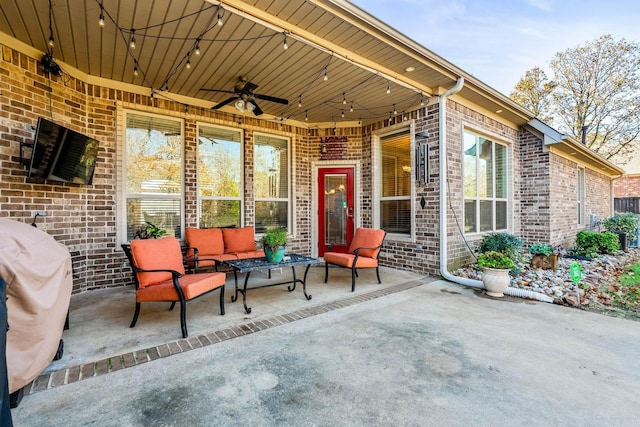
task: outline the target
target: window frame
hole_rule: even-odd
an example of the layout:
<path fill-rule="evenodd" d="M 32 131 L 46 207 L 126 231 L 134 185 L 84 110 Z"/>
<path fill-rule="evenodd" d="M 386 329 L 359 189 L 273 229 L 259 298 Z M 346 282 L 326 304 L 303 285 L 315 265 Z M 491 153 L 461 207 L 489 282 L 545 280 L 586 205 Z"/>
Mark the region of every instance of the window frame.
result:
<path fill-rule="evenodd" d="M 186 149 L 185 120 L 182 118 L 138 110 L 122 109 L 122 144 L 120 145 L 121 151 L 120 161 L 122 166 L 122 173 L 118 174 L 120 190 L 117 192 L 120 194 L 121 202 L 120 218 L 118 219 L 120 240 L 125 243 L 129 243 L 128 232 L 128 214 L 127 209 L 129 198 L 137 198 L 151 200 L 179 200 L 180 210 L 179 220 L 180 226 L 180 234 L 179 239 L 184 239 L 185 225 L 185 192 L 186 188 L 185 177 L 185 157 Z M 127 155 L 128 145 L 127 137 L 128 123 L 127 125 L 129 115 L 135 115 L 155 118 L 172 121 L 179 123 L 181 135 L 180 162 L 180 191 L 179 195 L 167 194 L 129 193 L 127 189 L 128 172 L 127 169 L 128 153 Z"/>
<path fill-rule="evenodd" d="M 246 195 L 245 188 L 245 176 L 244 172 L 245 166 L 245 134 L 244 129 L 203 122 L 196 122 L 196 175 L 197 197 L 197 225 L 201 226 L 202 201 L 207 200 L 240 201 L 240 227 L 244 226 L 245 222 L 245 199 Z M 200 130 L 203 127 L 216 128 L 240 133 L 240 166 L 241 170 L 240 177 L 240 193 L 238 197 L 222 196 L 201 196 L 200 189 L 200 155 L 199 144 Z"/>
<path fill-rule="evenodd" d="M 585 215 L 586 179 L 586 173 L 585 168 L 579 167 L 576 170 L 576 191 L 578 215 L 577 220 L 577 224 L 580 226 L 584 226 L 586 223 Z"/>
<path fill-rule="evenodd" d="M 401 233 L 387 232 L 386 239 L 391 240 L 407 242 L 415 242 L 416 228 L 416 205 L 415 201 L 416 185 L 414 177 L 415 153 L 415 123 L 404 123 L 386 128 L 376 133 L 372 134 L 372 171 L 373 183 L 372 187 L 373 191 L 372 198 L 372 222 L 374 228 L 381 228 L 382 222 L 382 210 L 381 205 L 383 201 L 409 200 L 410 208 L 409 219 L 410 233 Z M 382 184 L 382 165 L 383 161 L 382 142 L 385 137 L 409 131 L 409 151 L 411 171 L 409 180 L 410 182 L 410 191 L 408 196 L 382 196 L 383 191 Z"/>
<path fill-rule="evenodd" d="M 511 145 L 503 141 L 499 141 L 494 137 L 466 128 L 462 129 L 461 160 L 462 198 L 463 223 L 462 228 L 465 235 L 480 235 L 495 232 L 505 232 L 510 230 L 511 226 L 509 213 L 511 204 L 511 180 L 509 172 L 510 160 L 511 158 L 510 153 Z M 492 176 L 491 181 L 492 187 L 491 192 L 492 196 L 481 196 L 480 186 L 484 183 L 480 178 L 481 169 L 480 164 L 480 158 L 477 148 L 481 138 L 491 143 L 491 156 L 492 162 L 491 166 Z M 467 134 L 473 136 L 475 140 L 476 151 L 475 160 L 475 196 L 468 196 L 465 193 L 465 181 L 466 177 L 464 169 L 465 161 L 465 137 Z M 504 167 L 503 173 L 504 177 L 505 197 L 497 197 L 497 170 L 496 145 L 503 146 L 505 150 Z M 492 222 L 490 230 L 481 230 L 481 202 L 487 202 L 491 202 L 491 206 Z M 471 231 L 466 231 L 466 207 L 467 201 L 474 201 L 474 216 L 475 230 Z M 506 224 L 505 228 L 497 228 L 497 213 L 496 204 L 502 201 L 506 206 L 505 219 Z"/>
<path fill-rule="evenodd" d="M 293 163 L 294 154 L 292 137 L 288 136 L 257 131 L 253 133 L 253 157 L 252 155 L 253 186 L 252 190 L 254 211 L 253 220 L 256 236 L 260 236 L 264 233 L 258 231 L 257 226 L 257 202 L 287 202 L 287 229 L 289 235 L 294 235 L 294 230 L 293 205 L 294 195 L 293 186 L 294 182 L 293 178 L 294 174 Z M 255 175 L 256 171 L 256 151 L 257 141 L 262 136 L 269 138 L 280 139 L 286 141 L 287 145 L 287 198 L 271 198 L 273 197 L 261 198 L 257 196 Z"/>

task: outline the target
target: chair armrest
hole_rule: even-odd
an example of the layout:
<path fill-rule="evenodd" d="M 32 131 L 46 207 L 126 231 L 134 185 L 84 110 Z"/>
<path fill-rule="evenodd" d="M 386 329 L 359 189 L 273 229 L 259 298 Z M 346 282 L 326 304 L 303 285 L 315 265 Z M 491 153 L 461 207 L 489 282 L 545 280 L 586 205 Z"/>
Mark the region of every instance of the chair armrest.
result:
<path fill-rule="evenodd" d="M 174 278 L 179 278 L 183 276 L 183 274 L 177 271 L 169 269 L 157 269 L 149 270 L 141 269 L 134 265 L 131 265 L 132 269 L 136 272 L 144 273 L 165 272 L 170 272 Z"/>

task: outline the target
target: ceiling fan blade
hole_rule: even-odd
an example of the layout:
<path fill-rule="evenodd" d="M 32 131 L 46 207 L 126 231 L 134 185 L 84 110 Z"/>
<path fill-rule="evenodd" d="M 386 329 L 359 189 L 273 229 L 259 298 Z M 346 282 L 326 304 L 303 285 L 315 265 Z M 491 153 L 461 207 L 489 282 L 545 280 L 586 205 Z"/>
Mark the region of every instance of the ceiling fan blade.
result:
<path fill-rule="evenodd" d="M 253 93 L 253 91 L 259 86 L 253 82 L 247 81 L 244 85 L 242 89 L 243 92 L 248 93 Z"/>
<path fill-rule="evenodd" d="M 215 110 L 216 110 L 232 102 L 238 98 L 239 97 L 231 97 L 221 102 L 213 107 L 211 108 Z"/>
<path fill-rule="evenodd" d="M 259 116 L 259 115 L 263 114 L 263 112 L 262 110 L 255 101 L 256 100 L 251 99 L 246 101 L 248 102 L 246 103 L 251 103 L 254 107 L 253 112 L 255 116 Z"/>
<path fill-rule="evenodd" d="M 254 94 L 253 96 L 258 99 L 264 100 L 277 103 L 288 105 L 288 100 L 271 96 L 266 95 Z"/>
<path fill-rule="evenodd" d="M 200 91 L 207 91 L 214 92 L 227 93 L 234 94 L 237 92 L 225 90 L 211 89 L 205 88 L 201 88 Z"/>

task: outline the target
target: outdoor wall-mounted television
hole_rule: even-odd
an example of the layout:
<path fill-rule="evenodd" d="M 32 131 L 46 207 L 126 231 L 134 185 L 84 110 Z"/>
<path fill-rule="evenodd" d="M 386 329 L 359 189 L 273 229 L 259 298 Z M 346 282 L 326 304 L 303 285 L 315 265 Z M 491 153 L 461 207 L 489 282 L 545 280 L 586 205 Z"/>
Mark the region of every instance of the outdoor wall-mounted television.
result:
<path fill-rule="evenodd" d="M 28 174 L 29 178 L 90 185 L 92 182 L 98 150 L 99 141 L 43 118 L 39 118 L 36 130 Z"/>

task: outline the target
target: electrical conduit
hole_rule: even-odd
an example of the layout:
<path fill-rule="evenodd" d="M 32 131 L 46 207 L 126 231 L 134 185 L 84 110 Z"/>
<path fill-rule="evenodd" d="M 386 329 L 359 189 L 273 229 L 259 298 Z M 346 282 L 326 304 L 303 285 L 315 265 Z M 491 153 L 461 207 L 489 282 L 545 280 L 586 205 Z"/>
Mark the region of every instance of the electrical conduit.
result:
<path fill-rule="evenodd" d="M 439 183 L 440 201 L 440 272 L 444 279 L 458 284 L 475 288 L 484 289 L 482 281 L 466 278 L 454 276 L 448 271 L 447 246 L 447 221 L 446 178 L 447 174 L 446 159 L 446 101 L 448 97 L 460 91 L 464 84 L 464 78 L 460 76 L 454 86 L 443 93 L 439 99 L 439 173 L 440 179 Z M 504 292 L 505 295 L 533 299 L 539 301 L 552 303 L 553 299 L 547 295 L 531 291 L 518 288 L 508 287 Z"/>

